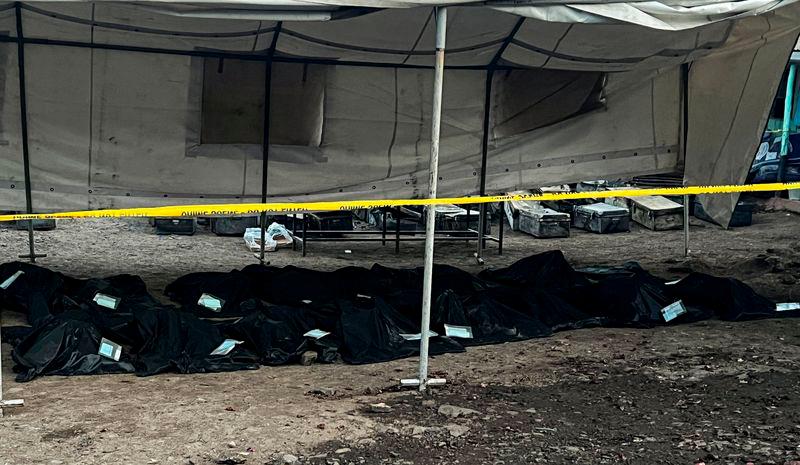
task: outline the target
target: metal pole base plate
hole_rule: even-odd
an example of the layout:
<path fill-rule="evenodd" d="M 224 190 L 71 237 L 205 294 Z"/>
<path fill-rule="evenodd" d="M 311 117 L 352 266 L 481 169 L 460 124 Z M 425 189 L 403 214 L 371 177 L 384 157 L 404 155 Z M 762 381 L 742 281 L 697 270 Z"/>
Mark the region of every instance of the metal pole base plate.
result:
<path fill-rule="evenodd" d="M 446 384 L 446 379 L 442 378 L 432 378 L 427 380 L 422 383 L 420 379 L 416 378 L 411 379 L 401 379 L 401 387 L 419 387 L 422 391 L 428 386 L 442 385 Z"/>
<path fill-rule="evenodd" d="M 4 416 L 3 415 L 3 409 L 6 408 L 16 407 L 20 407 L 24 406 L 24 400 L 20 399 L 13 399 L 11 400 L 0 400 L 0 417 Z"/>

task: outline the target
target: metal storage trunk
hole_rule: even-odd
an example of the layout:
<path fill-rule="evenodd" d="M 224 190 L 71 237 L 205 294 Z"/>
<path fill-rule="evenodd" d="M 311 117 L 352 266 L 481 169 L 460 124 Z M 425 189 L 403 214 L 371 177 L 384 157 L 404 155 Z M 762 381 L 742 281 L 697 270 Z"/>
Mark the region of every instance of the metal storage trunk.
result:
<path fill-rule="evenodd" d="M 479 227 L 479 222 L 480 212 L 477 210 L 470 210 L 469 215 L 466 209 L 453 205 L 436 205 L 436 229 L 443 231 L 467 232 L 469 230 L 477 231 Z M 490 219 L 487 213 L 487 219 L 485 224 L 484 233 L 489 235 L 490 231 Z"/>
<path fill-rule="evenodd" d="M 570 233 L 570 214 L 558 212 L 554 210 L 542 207 L 538 208 L 529 207 L 524 209 L 519 210 L 519 230 L 527 233 L 539 238 L 550 238 L 569 237 Z"/>
<path fill-rule="evenodd" d="M 395 208 L 375 209 L 370 212 L 370 224 L 379 229 L 383 229 L 383 222 L 385 217 L 387 231 L 396 231 L 398 219 L 401 231 L 409 231 L 424 230 L 424 225 L 422 220 L 423 216 L 422 214 L 413 210 L 403 207 Z"/>
<path fill-rule="evenodd" d="M 604 203 L 594 203 L 596 204 L 576 206 L 573 217 L 573 226 L 589 231 L 599 233 L 605 233 L 626 232 L 630 230 L 630 213 L 628 209 L 611 205 Z"/>
<path fill-rule="evenodd" d="M 155 218 L 153 222 L 155 229 L 155 233 L 159 235 L 167 235 L 171 234 L 180 235 L 193 235 L 196 230 L 196 220 L 193 218 Z"/>
<path fill-rule="evenodd" d="M 634 221 L 652 230 L 662 230 L 681 229 L 683 226 L 683 206 L 662 196 L 644 196 L 631 198 L 631 216 Z"/>
<path fill-rule="evenodd" d="M 247 228 L 259 227 L 259 219 L 255 216 L 247 216 L 245 217 L 214 217 L 210 219 L 211 231 L 218 235 L 225 236 L 243 236 L 243 235 Z"/>
<path fill-rule="evenodd" d="M 307 222 L 308 229 L 312 230 L 335 231 L 353 231 L 353 216 L 351 211 L 328 211 L 323 212 L 308 213 Z"/>
<path fill-rule="evenodd" d="M 47 231 L 52 230 L 56 228 L 56 219 L 35 219 L 33 220 L 17 220 L 15 225 L 17 230 L 27 230 L 30 221 L 32 221 L 33 229 L 39 231 Z"/>

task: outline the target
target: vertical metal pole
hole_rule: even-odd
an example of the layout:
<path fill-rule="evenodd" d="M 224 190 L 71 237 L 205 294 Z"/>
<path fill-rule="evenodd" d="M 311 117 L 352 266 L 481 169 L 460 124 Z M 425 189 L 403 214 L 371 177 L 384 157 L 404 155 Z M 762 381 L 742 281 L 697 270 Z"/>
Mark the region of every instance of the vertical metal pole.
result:
<path fill-rule="evenodd" d="M 382 246 L 386 245 L 387 223 L 387 213 L 388 209 L 384 209 L 382 215 Z"/>
<path fill-rule="evenodd" d="M 683 226 L 684 238 L 684 257 L 688 257 L 690 252 L 689 247 L 689 211 L 690 207 L 689 200 L 690 199 L 689 195 L 684 195 L 683 198 L 684 209 L 683 214 L 684 228 Z"/>
<path fill-rule="evenodd" d="M 265 91 L 263 117 L 262 167 L 261 204 L 267 203 L 268 185 L 268 172 L 269 150 L 270 126 L 271 88 L 272 61 L 271 58 L 265 62 Z M 261 212 L 260 217 L 260 250 L 259 261 L 263 266 L 265 259 L 265 250 L 266 230 L 267 212 Z"/>
<path fill-rule="evenodd" d="M 20 105 L 21 131 L 24 171 L 25 192 L 26 200 L 26 211 L 29 215 L 33 213 L 32 202 L 32 193 L 29 152 L 28 137 L 27 104 L 26 93 L 24 42 L 20 2 L 15 2 L 18 66 L 19 95 Z M 20 255 L 20 258 L 28 258 L 33 264 L 38 256 L 35 254 L 33 220 L 28 220 L 29 255 Z"/>
<path fill-rule="evenodd" d="M 273 58 L 278 39 L 282 26 L 282 22 L 278 22 L 275 29 L 265 63 L 265 72 L 263 122 L 262 161 L 262 175 L 261 204 L 267 203 L 268 188 L 269 146 L 270 141 L 271 81 Z M 261 240 L 259 261 L 262 265 L 265 260 L 265 250 L 266 228 L 267 212 L 262 212 L 260 216 L 260 236 Z"/>
<path fill-rule="evenodd" d="M 479 195 L 485 195 L 486 189 L 486 175 L 488 152 L 489 126 L 490 120 L 491 97 L 494 69 L 490 68 L 487 72 L 485 86 L 484 116 L 483 123 L 482 146 Z M 477 251 L 475 256 L 479 263 L 482 263 L 482 253 L 486 246 L 484 236 L 487 208 L 487 204 L 483 203 L 479 206 L 478 238 Z"/>
<path fill-rule="evenodd" d="M 443 7 L 436 7 L 435 11 L 436 23 L 436 47 L 433 98 L 431 140 L 431 149 L 429 173 L 429 198 L 437 198 L 438 176 L 438 166 L 443 87 L 447 13 L 447 9 Z M 435 222 L 435 205 L 427 206 L 423 288 L 420 349 L 419 372 L 419 391 L 425 391 L 428 377 L 429 333 L 431 309 Z"/>
<path fill-rule="evenodd" d="M 791 64 L 789 68 L 789 72 L 787 80 L 786 94 L 784 108 L 782 127 L 781 131 L 782 135 L 779 165 L 777 176 L 777 182 L 783 182 L 786 160 L 788 153 L 791 118 L 791 112 L 794 99 L 794 87 L 797 69 L 797 64 Z"/>
<path fill-rule="evenodd" d="M 505 203 L 501 203 L 501 213 L 498 226 L 498 255 L 502 255 L 503 251 L 504 231 L 504 223 L 505 219 L 502 213 L 504 211 Z"/>
<path fill-rule="evenodd" d="M 0 328 L 0 419 L 3 417 L 3 411 L 2 407 L 3 403 L 3 387 L 2 376 L 3 372 L 2 367 L 2 332 Z M 0 311 L 0 327 L 2 326 L 2 311 Z"/>
<path fill-rule="evenodd" d="M 302 257 L 306 257 L 307 245 L 307 214 L 303 212 L 302 217 Z"/>
<path fill-rule="evenodd" d="M 689 76 L 690 70 L 688 62 L 681 65 L 682 120 L 682 152 L 685 161 L 687 155 L 689 119 Z M 689 214 L 690 206 L 689 201 L 690 197 L 685 194 L 683 198 L 684 212 L 684 226 L 683 230 L 684 234 L 684 257 L 689 257 Z"/>

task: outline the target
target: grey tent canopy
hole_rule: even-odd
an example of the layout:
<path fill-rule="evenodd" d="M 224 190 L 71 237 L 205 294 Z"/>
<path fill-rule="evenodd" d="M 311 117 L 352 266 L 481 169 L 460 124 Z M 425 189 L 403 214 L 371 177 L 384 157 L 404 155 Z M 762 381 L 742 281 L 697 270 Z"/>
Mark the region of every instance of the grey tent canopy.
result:
<path fill-rule="evenodd" d="M 23 43 L 33 206 L 36 211 L 254 201 L 261 199 L 264 134 L 269 134 L 269 197 L 276 201 L 422 197 L 426 195 L 434 41 L 433 6 L 449 5 L 439 190 L 440 197 L 497 192 L 584 180 L 683 171 L 686 184 L 739 184 L 744 182 L 784 68 L 800 33 L 799 1 L 520 1 L 512 2 L 255 0 L 202 2 L 25 2 L 0 4 L 0 209 L 16 210 L 25 204 L 17 49 Z M 726 225 L 736 196 L 706 198 L 706 211 Z"/>

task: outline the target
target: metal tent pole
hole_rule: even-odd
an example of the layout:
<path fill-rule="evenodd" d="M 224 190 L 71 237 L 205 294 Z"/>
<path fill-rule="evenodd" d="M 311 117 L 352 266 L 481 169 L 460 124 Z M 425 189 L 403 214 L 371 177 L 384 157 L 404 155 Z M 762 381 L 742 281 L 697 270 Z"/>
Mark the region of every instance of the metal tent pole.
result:
<path fill-rule="evenodd" d="M 689 247 L 689 210 L 690 206 L 689 203 L 690 195 L 683 195 L 683 209 L 684 207 L 683 215 L 683 219 L 684 223 L 683 227 L 684 239 L 684 257 L 688 257 L 690 252 Z"/>
<path fill-rule="evenodd" d="M 682 104 L 682 152 L 685 161 L 688 144 L 689 110 L 689 74 L 690 70 L 688 62 L 681 65 L 681 82 Z M 684 219 L 683 231 L 684 237 L 684 257 L 688 257 L 690 252 L 689 247 L 689 216 L 690 206 L 689 202 L 690 198 L 687 194 L 683 196 Z"/>
<path fill-rule="evenodd" d="M 263 121 L 262 162 L 262 177 L 261 202 L 266 204 L 268 191 L 268 171 L 270 134 L 271 86 L 271 78 L 274 53 L 282 26 L 282 22 L 278 22 L 275 28 L 265 64 L 265 82 L 264 86 L 265 94 L 264 98 Z M 267 212 L 262 212 L 260 216 L 260 248 L 259 261 L 263 266 L 265 259 L 265 252 L 266 226 Z"/>
<path fill-rule="evenodd" d="M 23 155 L 24 175 L 26 203 L 26 211 L 29 215 L 33 213 L 32 202 L 32 193 L 28 139 L 27 110 L 24 51 L 24 39 L 22 26 L 21 7 L 18 1 L 15 4 L 18 63 L 18 73 L 21 126 L 21 139 Z M 34 237 L 33 220 L 28 220 L 29 255 L 19 255 L 19 258 L 28 258 L 30 262 L 35 263 L 36 258 L 47 256 L 45 254 L 35 254 Z"/>
<path fill-rule="evenodd" d="M 447 12 L 446 7 L 437 7 L 435 11 L 436 23 L 436 55 L 433 94 L 431 141 L 429 177 L 429 198 L 437 198 L 438 176 L 438 166 L 442 102 L 444 70 Z M 435 205 L 427 206 L 423 288 L 419 372 L 418 378 L 420 391 L 424 391 L 427 387 L 428 379 L 429 334 L 431 308 L 435 223 Z"/>
<path fill-rule="evenodd" d="M 483 127 L 481 164 L 479 193 L 481 196 L 485 195 L 486 185 L 486 175 L 488 151 L 489 125 L 491 100 L 492 82 L 494 73 L 493 69 L 488 69 L 486 77 Z M 487 204 L 483 203 L 479 205 L 478 237 L 477 250 L 475 256 L 479 264 L 483 264 L 482 254 L 485 247 L 485 242 L 484 238 L 486 222 Z"/>

